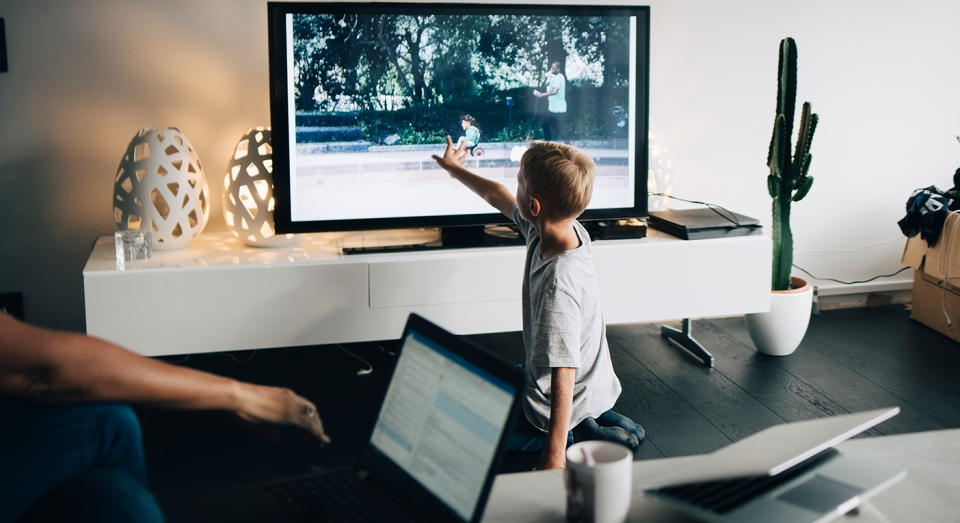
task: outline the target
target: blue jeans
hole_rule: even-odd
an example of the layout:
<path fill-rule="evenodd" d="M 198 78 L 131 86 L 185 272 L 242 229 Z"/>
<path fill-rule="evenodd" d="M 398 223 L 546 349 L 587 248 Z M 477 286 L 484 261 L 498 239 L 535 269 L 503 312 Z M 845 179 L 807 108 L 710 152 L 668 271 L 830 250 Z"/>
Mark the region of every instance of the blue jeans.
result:
<path fill-rule="evenodd" d="M 24 521 L 112 521 L 163 522 L 163 516 L 153 496 L 146 487 L 146 478 L 140 427 L 135 414 L 129 406 L 112 404 L 54 405 L 0 405 L 0 523 L 20 519 Z"/>

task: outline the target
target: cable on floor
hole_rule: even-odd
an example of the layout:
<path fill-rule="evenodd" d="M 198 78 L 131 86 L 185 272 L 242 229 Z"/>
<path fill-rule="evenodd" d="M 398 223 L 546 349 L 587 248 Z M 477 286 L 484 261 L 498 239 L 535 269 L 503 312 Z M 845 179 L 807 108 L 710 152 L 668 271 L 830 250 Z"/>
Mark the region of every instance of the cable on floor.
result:
<path fill-rule="evenodd" d="M 252 359 L 256 356 L 258 349 L 253 349 L 249 356 L 243 359 L 238 358 L 230 352 L 222 352 L 218 354 L 228 357 L 236 363 L 242 365 L 249 363 Z"/>
<path fill-rule="evenodd" d="M 365 365 L 365 368 L 359 369 L 356 373 L 357 376 L 367 375 L 372 373 L 374 369 L 371 363 L 359 356 L 348 350 L 342 345 L 338 344 L 338 348 L 345 353 L 361 362 Z"/>
<path fill-rule="evenodd" d="M 382 345 L 379 343 L 375 344 L 379 350 L 389 356 L 394 357 L 397 355 L 397 352 L 386 348 Z"/>

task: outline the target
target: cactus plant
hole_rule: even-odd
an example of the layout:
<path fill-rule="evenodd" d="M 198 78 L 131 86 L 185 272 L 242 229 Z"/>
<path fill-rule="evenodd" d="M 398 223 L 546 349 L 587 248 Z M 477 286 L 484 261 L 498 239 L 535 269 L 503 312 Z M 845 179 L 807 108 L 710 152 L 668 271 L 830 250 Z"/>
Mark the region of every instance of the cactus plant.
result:
<path fill-rule="evenodd" d="M 794 152 L 791 157 L 797 85 L 797 50 L 795 41 L 788 37 L 781 40 L 779 57 L 777 105 L 772 137 L 770 142 L 767 163 L 770 171 L 767 179 L 768 191 L 773 200 L 773 224 L 772 241 L 773 245 L 772 290 L 786 290 L 790 288 L 790 278 L 793 262 L 793 240 L 790 225 L 791 203 L 804 199 L 812 185 L 813 179 L 808 173 L 812 157 L 809 151 L 819 115 L 812 113 L 809 101 L 803 104 Z"/>

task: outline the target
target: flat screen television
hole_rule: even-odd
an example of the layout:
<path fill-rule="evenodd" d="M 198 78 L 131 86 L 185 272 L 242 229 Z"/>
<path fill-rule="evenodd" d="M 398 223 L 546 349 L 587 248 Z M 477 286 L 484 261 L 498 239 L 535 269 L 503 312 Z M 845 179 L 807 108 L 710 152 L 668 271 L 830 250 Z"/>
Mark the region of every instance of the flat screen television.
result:
<path fill-rule="evenodd" d="M 446 136 L 469 141 L 468 169 L 515 189 L 519 159 L 531 139 L 563 141 L 581 148 L 595 160 L 597 171 L 593 197 L 581 221 L 646 217 L 649 47 L 649 7 L 638 6 L 381 3 L 271 2 L 268 6 L 271 114 L 276 229 L 282 233 L 425 227 L 442 228 L 502 224 L 509 221 L 438 167 L 430 155 L 443 152 Z"/>

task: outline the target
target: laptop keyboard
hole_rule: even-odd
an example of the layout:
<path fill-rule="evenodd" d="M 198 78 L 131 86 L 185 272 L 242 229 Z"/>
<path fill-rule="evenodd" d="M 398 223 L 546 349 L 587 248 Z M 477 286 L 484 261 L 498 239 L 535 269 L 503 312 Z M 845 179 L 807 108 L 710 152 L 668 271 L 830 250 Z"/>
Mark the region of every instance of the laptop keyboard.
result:
<path fill-rule="evenodd" d="M 290 509 L 290 514 L 301 514 L 303 518 L 294 520 L 309 522 L 409 522 L 410 520 L 386 500 L 371 494 L 349 468 L 327 470 L 318 474 L 264 487 Z"/>
<path fill-rule="evenodd" d="M 652 493 L 684 502 L 717 514 L 725 514 L 805 473 L 838 453 L 837 449 L 829 448 L 798 464 L 774 476 L 753 476 L 736 479 L 692 483 L 651 490 Z"/>

